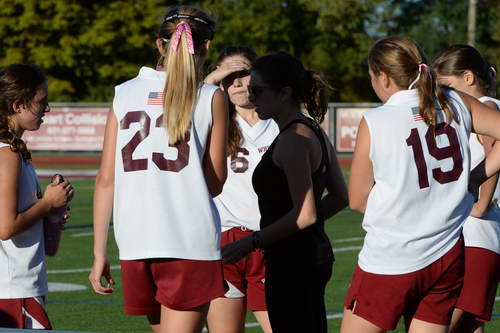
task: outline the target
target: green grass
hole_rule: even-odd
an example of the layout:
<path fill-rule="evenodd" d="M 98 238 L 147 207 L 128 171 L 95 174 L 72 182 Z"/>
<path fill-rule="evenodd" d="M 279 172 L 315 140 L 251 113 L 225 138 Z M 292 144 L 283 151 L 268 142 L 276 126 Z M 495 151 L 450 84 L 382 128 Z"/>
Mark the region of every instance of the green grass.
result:
<path fill-rule="evenodd" d="M 57 274 L 49 274 L 49 282 L 61 282 L 85 285 L 89 289 L 82 291 L 60 292 L 53 292 L 48 295 L 47 311 L 55 328 L 61 330 L 74 330 L 96 332 L 150 332 L 146 320 L 142 317 L 130 316 L 123 314 L 122 301 L 121 282 L 119 270 L 113 270 L 112 274 L 118 283 L 114 294 L 110 296 L 101 296 L 93 292 L 88 281 L 88 272 Z M 71 211 L 72 217 L 64 234 L 58 256 L 47 258 L 48 270 L 54 270 L 89 268 L 92 264 L 92 235 L 73 237 L 79 234 L 91 232 L 93 180 L 76 180 L 72 182 L 77 191 L 75 198 L 71 205 Z M 357 260 L 357 251 L 346 251 L 336 253 L 336 261 L 332 278 L 328 285 L 325 299 L 328 311 L 341 311 L 342 303 Z M 361 228 L 361 214 L 346 209 L 326 223 L 326 230 L 332 240 L 334 248 L 353 246 L 360 246 L 363 241 L 356 241 L 338 243 L 334 240 L 356 237 L 362 237 L 364 233 Z M 108 246 L 108 252 L 111 265 L 118 265 L 118 252 L 111 231 Z M 487 332 L 500 332 L 500 321 L 497 316 L 487 326 Z M 341 318 L 329 319 L 329 332 L 338 332 Z M 500 301 L 495 302 L 494 313 L 500 313 Z M 245 332 L 261 332 L 260 328 L 248 328 Z M 256 322 L 250 313 L 247 318 L 247 322 Z M 401 324 L 395 332 L 405 332 Z"/>

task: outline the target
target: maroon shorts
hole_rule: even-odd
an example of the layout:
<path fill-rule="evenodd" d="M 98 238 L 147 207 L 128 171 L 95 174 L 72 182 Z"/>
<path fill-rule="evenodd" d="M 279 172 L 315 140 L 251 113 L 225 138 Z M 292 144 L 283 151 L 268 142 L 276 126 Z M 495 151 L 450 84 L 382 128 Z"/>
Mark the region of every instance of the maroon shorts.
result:
<path fill-rule="evenodd" d="M 427 322 L 443 325 L 449 325 L 454 307 L 462 287 L 464 268 L 464 245 L 462 237 L 455 246 L 445 255 L 430 265 L 418 271 L 405 274 L 391 275 L 376 274 L 365 272 L 358 267 L 356 267 L 347 295 L 344 301 L 344 307 L 353 311 L 357 315 L 386 330 L 394 330 L 401 316 L 410 319 L 415 318 Z"/>
<path fill-rule="evenodd" d="M 161 312 L 161 305 L 174 310 L 189 310 L 205 304 L 218 297 L 222 297 L 225 292 L 221 260 L 211 261 L 176 259 L 146 259 L 142 260 L 120 260 L 123 288 L 125 313 L 133 315 L 147 315 Z"/>
<path fill-rule="evenodd" d="M 235 263 L 223 266 L 224 274 L 224 278 L 229 286 L 229 290 L 224 297 L 231 298 L 239 298 L 246 297 L 247 309 L 254 311 L 267 311 L 265 295 L 265 269 L 263 251 L 256 250 L 251 252 L 248 256 Z M 236 241 L 246 236 L 250 235 L 253 231 L 243 228 L 235 227 L 222 233 L 221 238 L 221 242 L 222 246 Z"/>
<path fill-rule="evenodd" d="M 0 299 L 0 327 L 24 329 L 52 329 L 50 322 L 44 307 L 44 297 L 34 297 L 32 298 L 8 299 Z"/>
<path fill-rule="evenodd" d="M 463 287 L 456 305 L 456 307 L 476 316 L 476 319 L 480 321 L 490 321 L 496 295 L 496 291 L 500 280 L 500 255 L 495 252 L 486 249 L 473 247 L 465 247 L 465 270 Z"/>

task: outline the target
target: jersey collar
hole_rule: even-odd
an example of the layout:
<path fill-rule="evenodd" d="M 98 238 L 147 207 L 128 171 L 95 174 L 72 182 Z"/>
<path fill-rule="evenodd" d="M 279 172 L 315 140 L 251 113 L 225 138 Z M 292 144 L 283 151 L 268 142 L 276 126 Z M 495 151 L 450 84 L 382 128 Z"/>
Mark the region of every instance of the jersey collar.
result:
<path fill-rule="evenodd" d="M 409 101 L 418 101 L 419 99 L 418 93 L 417 89 L 412 89 L 410 90 L 402 90 L 395 93 L 391 96 L 389 98 L 386 102 L 385 105 L 399 105 Z"/>
<path fill-rule="evenodd" d="M 260 120 L 255 124 L 252 126 L 245 121 L 240 115 L 236 113 L 235 119 L 239 125 L 243 133 L 248 136 L 251 140 L 255 141 L 256 140 L 264 133 L 266 129 L 269 125 L 271 120 L 270 119 L 264 120 Z"/>
<path fill-rule="evenodd" d="M 138 77 L 145 78 L 156 79 L 160 78 L 161 79 L 165 79 L 165 71 L 158 71 L 154 69 L 147 67 L 143 66 L 140 70 L 138 76 Z"/>

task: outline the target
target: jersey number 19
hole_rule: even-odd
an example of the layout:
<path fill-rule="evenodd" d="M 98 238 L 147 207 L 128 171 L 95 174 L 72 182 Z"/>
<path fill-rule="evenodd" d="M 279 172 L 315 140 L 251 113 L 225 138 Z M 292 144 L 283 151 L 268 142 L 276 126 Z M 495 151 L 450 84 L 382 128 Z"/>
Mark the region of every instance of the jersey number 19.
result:
<path fill-rule="evenodd" d="M 459 140 L 455 129 L 451 126 L 444 123 L 440 123 L 435 126 L 434 131 L 430 126 L 425 135 L 425 140 L 430 155 L 440 161 L 451 157 L 453 161 L 453 168 L 448 171 L 442 171 L 440 167 L 432 169 L 433 178 L 441 184 L 449 183 L 458 180 L 463 170 L 463 159 L 460 148 Z M 424 154 L 420 137 L 417 128 L 412 128 L 410 135 L 406 140 L 407 145 L 412 148 L 418 175 L 420 189 L 429 187 L 429 183 L 426 160 Z M 449 142 L 449 146 L 438 147 L 436 141 L 437 135 L 446 135 Z"/>

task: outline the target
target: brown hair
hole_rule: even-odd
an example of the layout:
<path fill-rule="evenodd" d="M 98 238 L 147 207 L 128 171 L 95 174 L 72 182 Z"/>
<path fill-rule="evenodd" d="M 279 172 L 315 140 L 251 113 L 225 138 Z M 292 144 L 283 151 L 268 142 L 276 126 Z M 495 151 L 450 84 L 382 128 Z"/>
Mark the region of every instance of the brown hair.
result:
<path fill-rule="evenodd" d="M 201 80 L 199 59 L 205 56 L 206 49 L 202 45 L 213 38 L 215 27 L 215 21 L 201 10 L 190 6 L 178 6 L 169 10 L 166 14 L 164 20 L 159 29 L 158 37 L 164 41 L 163 47 L 165 54 L 163 61 L 163 66 L 166 72 L 166 81 L 164 89 L 164 125 L 167 129 L 169 134 L 169 143 L 172 144 L 182 139 L 189 130 L 192 118 L 192 111 L 196 102 L 199 86 Z M 186 30 L 182 31 L 177 51 L 171 50 L 171 41 L 180 22 L 185 22 L 189 24 L 192 34 L 193 47 L 195 54 L 191 54 L 188 49 L 188 38 Z"/>
<path fill-rule="evenodd" d="M 439 75 L 461 76 L 467 70 L 472 72 L 476 80 L 481 91 L 484 95 L 495 96 L 496 76 L 495 78 L 494 70 L 475 48 L 468 45 L 463 45 L 460 44 L 451 46 L 443 51 L 438 56 L 434 62 L 433 66 L 433 70 Z"/>
<path fill-rule="evenodd" d="M 306 109 L 309 116 L 319 123 L 323 121 L 324 117 L 328 110 L 328 96 L 332 88 L 323 76 L 322 73 L 306 70 L 300 60 L 285 52 L 278 52 L 257 58 L 252 65 L 252 71 L 258 72 L 265 82 L 275 89 L 279 89 L 285 87 L 291 87 L 293 99 L 298 103 L 304 103 Z"/>
<path fill-rule="evenodd" d="M 236 115 L 236 111 L 235 106 L 231 103 L 229 103 L 229 114 L 230 120 L 228 128 L 228 155 L 231 156 L 236 157 L 237 153 L 237 149 L 239 148 L 242 142 L 242 136 L 241 131 L 235 119 Z M 225 58 L 232 56 L 240 55 L 244 57 L 251 62 L 255 59 L 257 55 L 254 50 L 249 47 L 245 46 L 227 46 L 222 52 L 217 59 L 215 63 L 219 66 Z"/>
<path fill-rule="evenodd" d="M 415 88 L 418 90 L 420 115 L 428 126 L 432 127 L 436 125 L 436 101 L 445 114 L 448 123 L 452 121 L 454 116 L 449 106 L 448 101 L 443 91 L 438 84 L 434 74 L 428 66 L 424 65 L 427 61 L 424 53 L 414 41 L 408 38 L 396 36 L 385 38 L 376 42 L 371 49 L 368 56 L 368 63 L 369 67 L 374 74 L 378 75 L 383 72 L 393 79 L 396 85 L 404 89 L 408 89 L 411 84 L 420 75 L 419 79 L 415 82 Z"/>
<path fill-rule="evenodd" d="M 41 68 L 35 65 L 17 64 L 13 64 L 0 69 L 0 142 L 9 144 L 12 151 L 21 153 L 25 161 L 31 160 L 31 155 L 24 141 L 15 135 L 9 126 L 9 118 L 16 113 L 13 107 L 14 102 L 19 102 L 25 105 L 31 104 L 40 88 L 46 83 L 46 78 Z"/>

